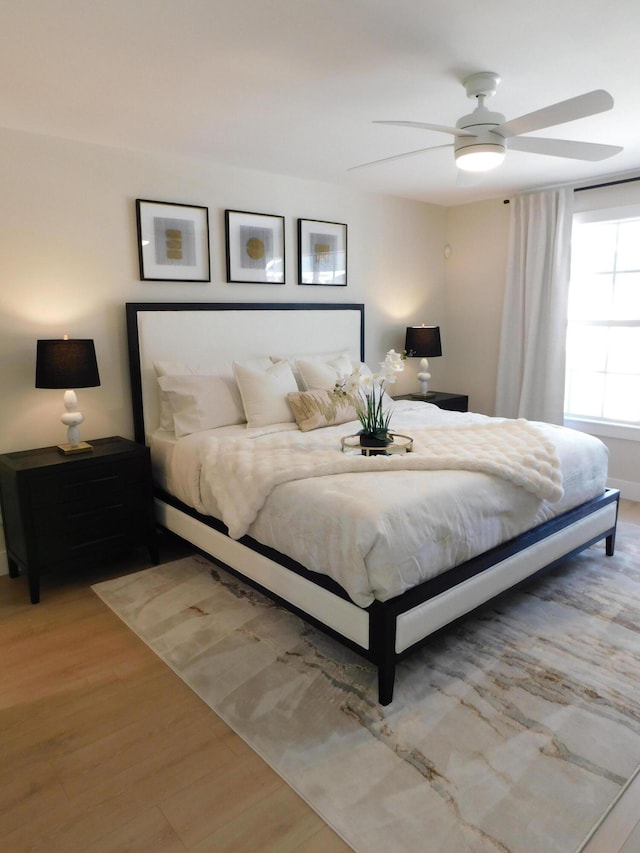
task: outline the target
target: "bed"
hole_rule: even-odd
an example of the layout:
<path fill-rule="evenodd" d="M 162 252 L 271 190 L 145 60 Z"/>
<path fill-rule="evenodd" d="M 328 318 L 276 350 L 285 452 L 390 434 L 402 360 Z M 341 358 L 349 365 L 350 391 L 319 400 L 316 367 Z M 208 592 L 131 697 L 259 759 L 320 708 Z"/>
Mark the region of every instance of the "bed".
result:
<path fill-rule="evenodd" d="M 157 522 L 194 545 L 234 573 L 377 665 L 379 703 L 392 702 L 397 662 L 430 637 L 498 595 L 601 540 L 610 556 L 614 550 L 619 493 L 606 487 L 606 449 L 596 438 L 559 427 L 444 411 L 426 402 L 388 402 L 393 409 L 392 429 L 414 438 L 414 453 L 373 457 L 343 451 L 342 440 L 358 431 L 357 421 L 325 412 L 310 426 L 291 405 L 327 391 L 329 378 L 364 363 L 365 312 L 363 304 L 252 303 L 128 303 L 126 312 L 135 439 L 151 446 Z"/>

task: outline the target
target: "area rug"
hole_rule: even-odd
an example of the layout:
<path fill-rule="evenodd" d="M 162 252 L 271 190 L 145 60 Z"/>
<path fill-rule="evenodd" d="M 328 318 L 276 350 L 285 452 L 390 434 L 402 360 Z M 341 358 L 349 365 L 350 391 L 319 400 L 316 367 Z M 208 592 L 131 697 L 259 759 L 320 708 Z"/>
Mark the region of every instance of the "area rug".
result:
<path fill-rule="evenodd" d="M 616 555 L 608 559 L 597 545 L 525 588 L 509 594 L 440 636 L 399 665 L 393 704 L 383 709 L 377 702 L 376 672 L 371 665 L 246 586 L 203 557 L 191 557 L 93 586 L 97 594 L 222 718 L 283 777 L 350 846 L 361 853 L 384 851 L 567 853 L 577 850 L 640 763 L 640 538 L 637 527 L 620 525 Z"/>

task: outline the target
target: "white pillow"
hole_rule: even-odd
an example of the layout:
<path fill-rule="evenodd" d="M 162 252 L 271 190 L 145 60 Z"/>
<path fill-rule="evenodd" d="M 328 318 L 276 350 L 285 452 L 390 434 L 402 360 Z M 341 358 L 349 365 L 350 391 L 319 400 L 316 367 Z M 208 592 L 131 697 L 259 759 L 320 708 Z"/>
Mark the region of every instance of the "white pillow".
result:
<path fill-rule="evenodd" d="M 319 354 L 300 354 L 278 355 L 271 355 L 270 358 L 273 363 L 277 363 L 283 361 L 288 361 L 290 365 L 300 391 L 308 390 L 300 374 L 298 363 L 300 361 L 320 363 L 327 363 L 342 357 L 349 359 L 349 354 L 348 350 L 340 350 Z"/>
<path fill-rule="evenodd" d="M 157 377 L 186 375 L 215 376 L 226 379 L 229 383 L 234 384 L 231 358 L 225 365 L 208 366 L 190 365 L 180 362 L 162 360 L 154 362 L 154 367 Z M 161 429 L 174 431 L 174 412 L 166 393 L 159 384 L 159 425 Z M 235 398 L 237 406 L 232 414 L 232 419 L 221 425 L 241 423 L 245 420 L 243 405 L 238 392 Z M 267 368 L 271 363 L 269 358 L 263 357 L 246 363 L 259 368 Z M 223 394 L 223 410 L 228 399 L 228 395 L 225 390 Z"/>
<path fill-rule="evenodd" d="M 233 378 L 219 375 L 203 375 L 185 374 L 176 376 L 164 376 L 158 377 L 159 386 L 165 394 L 172 413 L 172 426 L 177 438 L 199 431 L 245 422 L 244 412 L 238 388 Z"/>
<path fill-rule="evenodd" d="M 294 422 L 293 414 L 287 402 L 287 394 L 298 391 L 295 378 L 287 360 L 272 364 L 266 369 L 258 369 L 245 363 L 233 362 L 233 370 L 241 395 L 248 427 L 258 427 L 278 423 Z"/>
<path fill-rule="evenodd" d="M 200 371 L 178 362 L 158 361 L 154 363 L 154 367 L 157 377 L 169 375 L 180 375 L 197 373 Z M 159 384 L 159 428 L 172 431 L 174 427 L 172 408 L 166 393 Z"/>
<path fill-rule="evenodd" d="M 326 361 L 302 359 L 298 359 L 296 364 L 303 386 L 303 390 L 332 390 L 338 380 L 346 379 L 351 373 L 353 369 L 351 359 L 345 353 Z"/>

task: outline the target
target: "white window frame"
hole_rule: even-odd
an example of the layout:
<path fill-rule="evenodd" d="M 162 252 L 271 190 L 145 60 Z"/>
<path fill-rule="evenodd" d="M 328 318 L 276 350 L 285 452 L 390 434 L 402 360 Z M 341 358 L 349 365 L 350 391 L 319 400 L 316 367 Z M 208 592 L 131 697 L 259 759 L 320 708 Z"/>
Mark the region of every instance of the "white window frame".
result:
<path fill-rule="evenodd" d="M 608 419 L 564 414 L 564 425 L 596 436 L 634 441 L 640 441 L 640 425 L 616 422 Z M 582 223 L 608 221 L 620 221 L 640 218 L 640 204 L 627 205 L 574 212 L 573 223 Z M 633 326 L 638 324 L 634 321 Z"/>

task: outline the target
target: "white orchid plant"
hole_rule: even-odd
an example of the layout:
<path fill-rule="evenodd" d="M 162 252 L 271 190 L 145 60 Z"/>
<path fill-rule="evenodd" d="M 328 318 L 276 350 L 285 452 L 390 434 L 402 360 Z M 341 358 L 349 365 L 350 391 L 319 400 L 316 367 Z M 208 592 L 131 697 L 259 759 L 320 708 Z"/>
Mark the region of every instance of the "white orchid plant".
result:
<path fill-rule="evenodd" d="M 404 370 L 404 355 L 392 349 L 387 352 L 384 362 L 380 363 L 381 371 L 373 375 L 370 371 L 363 372 L 360 368 L 355 369 L 347 379 L 338 383 L 337 389 L 351 395 L 354 400 L 356 411 L 362 427 L 361 434 L 387 441 L 391 440 L 389 425 L 392 412 L 383 410 L 384 390 L 385 384 L 395 384 L 397 374 Z"/>

